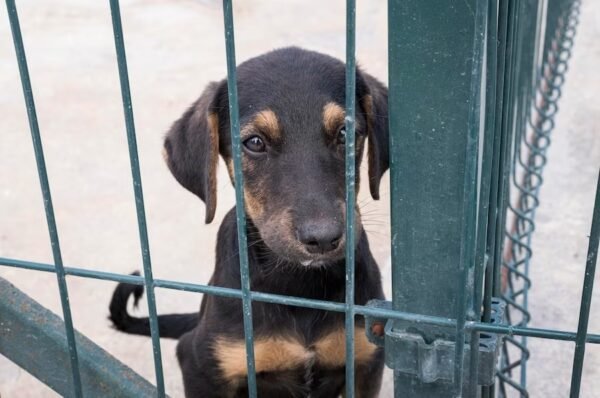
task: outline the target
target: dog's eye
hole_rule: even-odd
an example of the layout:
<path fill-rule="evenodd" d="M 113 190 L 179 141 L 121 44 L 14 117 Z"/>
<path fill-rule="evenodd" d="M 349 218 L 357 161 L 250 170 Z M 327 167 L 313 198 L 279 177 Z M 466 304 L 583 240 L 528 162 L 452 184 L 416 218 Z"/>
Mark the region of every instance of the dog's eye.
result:
<path fill-rule="evenodd" d="M 346 131 L 345 126 L 342 126 L 338 131 L 337 138 L 337 142 L 339 145 L 343 145 L 345 144 L 346 136 Z"/>
<path fill-rule="evenodd" d="M 250 151 L 256 153 L 265 152 L 266 148 L 266 146 L 263 140 L 258 136 L 251 136 L 243 142 L 244 146 Z"/>

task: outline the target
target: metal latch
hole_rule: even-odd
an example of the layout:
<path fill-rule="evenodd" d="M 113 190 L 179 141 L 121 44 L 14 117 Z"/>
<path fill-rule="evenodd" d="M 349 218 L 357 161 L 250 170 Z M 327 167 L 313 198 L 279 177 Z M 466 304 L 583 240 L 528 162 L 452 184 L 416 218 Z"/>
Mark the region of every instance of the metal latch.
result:
<path fill-rule="evenodd" d="M 453 383 L 454 373 L 455 342 L 444 338 L 436 338 L 431 341 L 426 341 L 424 334 L 426 326 L 420 323 L 417 327 L 407 327 L 407 323 L 381 318 L 366 316 L 366 331 L 369 341 L 385 348 L 385 360 L 387 366 L 399 372 L 416 376 L 424 383 L 430 383 L 438 381 Z M 480 334 L 477 384 L 486 386 L 493 384 L 502 335 L 482 332 Z M 505 303 L 497 298 L 492 298 L 491 324 L 502 324 L 504 317 Z M 370 300 L 367 306 L 392 310 L 392 302 L 380 300 Z M 464 344 L 464 354 L 465 377 L 470 377 L 468 370 L 470 361 L 470 344 Z M 445 336 L 453 336 L 453 330 L 446 330 Z"/>

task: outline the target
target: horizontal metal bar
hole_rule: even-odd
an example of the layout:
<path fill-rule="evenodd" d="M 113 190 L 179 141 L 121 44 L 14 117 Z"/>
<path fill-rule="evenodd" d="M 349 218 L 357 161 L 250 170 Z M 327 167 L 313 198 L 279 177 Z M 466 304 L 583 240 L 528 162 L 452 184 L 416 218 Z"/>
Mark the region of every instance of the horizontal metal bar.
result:
<path fill-rule="evenodd" d="M 482 332 L 499 333 L 511 336 L 515 335 L 565 341 L 576 341 L 576 333 L 556 330 L 525 327 L 518 327 L 504 324 L 500 325 L 496 325 L 477 322 L 468 323 L 464 326 L 468 330 L 476 330 Z M 586 341 L 586 343 L 596 344 L 600 344 L 600 334 L 588 334 Z"/>
<path fill-rule="evenodd" d="M 140 285 L 143 285 L 143 277 L 139 276 L 119 274 L 101 271 L 97 271 L 73 267 L 65 267 L 65 273 L 68 275 L 86 278 L 128 283 Z M 53 266 L 49 264 L 16 259 L 4 258 L 0 258 L 0 265 L 30 270 L 54 273 L 55 271 Z"/>
<path fill-rule="evenodd" d="M 534 337 L 565 341 L 576 341 L 576 333 L 558 330 L 523 327 L 515 327 L 503 324 L 493 324 L 469 321 L 465 325 L 465 331 L 475 331 Z M 354 308 L 357 315 L 368 316 L 407 321 L 424 324 L 445 327 L 455 327 L 457 322 L 453 319 L 434 316 L 428 316 L 400 311 L 356 305 Z M 344 303 L 333 302 L 251 291 L 251 299 L 262 302 L 338 312 L 345 312 L 346 308 Z M 154 286 L 162 288 L 215 295 L 225 297 L 242 299 L 241 291 L 236 289 L 159 279 L 154 279 Z M 65 274 L 72 276 L 144 285 L 143 277 L 90 270 L 73 267 L 65 267 Z M 32 270 L 55 273 L 54 266 L 47 264 L 0 257 L 0 266 L 7 266 Z M 586 343 L 600 344 L 600 334 L 587 334 Z"/>

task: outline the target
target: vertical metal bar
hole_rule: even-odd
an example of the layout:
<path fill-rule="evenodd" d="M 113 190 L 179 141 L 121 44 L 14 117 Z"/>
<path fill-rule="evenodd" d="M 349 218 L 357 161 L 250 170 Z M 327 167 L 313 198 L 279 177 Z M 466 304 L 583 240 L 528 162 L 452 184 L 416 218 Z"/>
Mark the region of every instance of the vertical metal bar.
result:
<path fill-rule="evenodd" d="M 165 389 L 162 365 L 160 341 L 154 287 L 145 212 L 143 193 L 134 121 L 127 66 L 119 4 L 119 0 L 110 0 L 110 5 L 114 38 L 117 58 L 121 92 L 124 112 L 130 162 L 136 207 L 140 244 L 144 273 L 144 282 L 146 289 L 146 295 L 149 312 L 149 320 L 151 333 L 158 397 L 165 397 Z"/>
<path fill-rule="evenodd" d="M 494 119 L 494 148 L 492 166 L 492 177 L 490 197 L 490 209 L 488 217 L 488 233 L 487 238 L 486 251 L 489 257 L 490 266 L 486 270 L 486 279 L 484 295 L 484 301 L 483 322 L 489 322 L 491 318 L 491 301 L 492 297 L 495 293 L 494 288 L 494 281 L 495 271 L 497 267 L 496 262 L 495 251 L 498 217 L 499 211 L 498 194 L 501 169 L 500 163 L 502 148 L 506 139 L 502 133 L 501 124 L 505 98 L 504 86 L 506 63 L 506 39 L 508 27 L 508 0 L 500 0 L 498 6 L 498 16 L 496 24 L 497 28 L 497 42 L 495 50 L 497 55 L 496 88 L 496 103 Z"/>
<path fill-rule="evenodd" d="M 508 25 L 506 43 L 506 61 L 504 87 L 504 104 L 501 115 L 501 126 L 503 141 L 501 152 L 500 174 L 498 197 L 498 217 L 496 227 L 496 240 L 494 258 L 494 264 L 495 268 L 494 277 L 494 292 L 498 297 L 501 293 L 502 280 L 501 275 L 502 256 L 504 245 L 504 228 L 506 216 L 507 203 L 509 194 L 509 187 L 511 143 L 513 142 L 513 116 L 515 108 L 515 99 L 514 90 L 515 82 L 514 78 L 515 68 L 515 39 L 518 22 L 518 12 L 520 0 L 510 0 L 508 12 Z"/>
<path fill-rule="evenodd" d="M 223 6 L 227 64 L 227 77 L 231 135 L 236 199 L 236 213 L 241 280 L 243 313 L 246 348 L 249 397 L 257 398 L 256 377 L 254 355 L 254 345 L 252 321 L 252 306 L 250 294 L 250 280 L 247 247 L 246 222 L 244 204 L 242 163 L 238 99 L 235 51 L 235 41 L 232 4 L 232 0 L 223 0 Z"/>
<path fill-rule="evenodd" d="M 499 207 L 498 202 L 498 193 L 500 173 L 500 157 L 501 149 L 504 139 L 501 132 L 501 115 L 504 104 L 504 81 L 506 42 L 508 0 L 495 0 L 493 5 L 494 15 L 492 19 L 494 39 L 488 53 L 492 52 L 495 59 L 495 103 L 493 120 L 490 120 L 493 137 L 492 166 L 489 203 L 488 220 L 486 239 L 486 246 L 487 266 L 485 272 L 485 286 L 483 304 L 483 322 L 490 322 L 492 297 L 494 293 L 493 286 L 495 270 L 494 255 Z M 492 398 L 495 394 L 495 385 L 482 387 L 482 398 Z"/>
<path fill-rule="evenodd" d="M 468 118 L 468 134 L 466 144 L 464 180 L 463 187 L 463 202 L 461 214 L 461 237 L 459 268 L 457 283 L 457 289 L 460 293 L 457 308 L 457 317 L 454 366 L 454 394 L 455 398 L 461 398 L 463 394 L 465 330 L 464 326 L 467 319 L 467 297 L 474 292 L 469 290 L 469 274 L 473 275 L 475 265 L 477 224 L 477 211 L 478 205 L 477 198 L 478 154 L 480 129 L 483 50 L 486 35 L 485 31 L 488 1 L 476 1 L 474 34 L 471 69 L 470 96 L 470 106 Z M 476 385 L 477 373 L 470 375 L 471 383 Z M 478 351 L 478 346 L 474 347 Z"/>
<path fill-rule="evenodd" d="M 503 96 L 503 105 L 498 116 L 498 126 L 501 139 L 498 174 L 496 205 L 496 212 L 494 240 L 492 255 L 493 259 L 493 293 L 496 297 L 501 295 L 502 281 L 501 271 L 502 267 L 502 256 L 504 244 L 504 230 L 507 202 L 509 193 L 510 159 L 511 147 L 513 133 L 511 116 L 514 109 L 514 103 L 513 90 L 514 82 L 513 78 L 514 66 L 515 27 L 517 22 L 516 11 L 520 0 L 503 0 L 506 5 L 503 10 L 501 22 L 503 29 L 503 48 L 504 52 L 502 98 Z M 502 397 L 504 385 L 500 384 L 500 393 Z M 490 390 L 490 397 L 495 395 L 494 391 Z M 489 316 L 486 311 L 485 321 Z M 504 366 L 500 362 L 500 367 Z"/>
<path fill-rule="evenodd" d="M 14 0 L 6 0 L 7 8 L 23 91 L 35 155 L 38 174 L 44 202 L 44 206 L 53 256 L 65 326 L 69 353 L 74 394 L 77 398 L 82 396 L 82 387 L 76 343 L 67 287 L 54 211 L 47 173 L 42 143 L 39 128 L 26 57 L 17 10 Z"/>
<path fill-rule="evenodd" d="M 465 175 L 465 171 L 477 166 L 477 148 L 469 134 L 479 132 L 478 128 L 471 132 L 471 116 L 474 100 L 472 90 L 473 70 L 481 66 L 481 58 L 476 60 L 477 66 L 473 65 L 473 43 L 483 41 L 484 31 L 475 29 L 477 1 L 465 1 L 441 8 L 435 0 L 412 2 L 388 0 L 389 62 L 390 177 L 391 191 L 393 309 L 446 317 L 456 317 L 475 289 L 471 283 L 458 286 L 466 277 L 463 272 L 472 271 L 473 253 L 461 255 L 464 216 L 463 204 L 476 206 L 476 198 L 465 197 L 464 187 L 465 179 L 471 184 L 477 173 Z M 450 397 L 456 393 L 454 385 L 446 382 L 427 382 L 416 376 L 396 370 L 394 374 L 395 396 Z M 456 339 L 456 329 L 434 328 L 394 320 L 392 333 L 416 329 L 428 343 L 436 339 L 452 340 Z M 474 238 L 471 243 L 469 251 L 474 251 Z M 471 264 L 460 263 L 468 257 Z M 474 229 L 475 221 L 473 217 L 470 228 Z M 479 88 L 480 78 L 474 83 Z"/>
<path fill-rule="evenodd" d="M 479 203 L 476 258 L 475 288 L 472 311 L 474 319 L 481 320 L 483 296 L 484 278 L 489 275 L 491 267 L 486 248 L 486 242 L 489 234 L 488 225 L 490 213 L 495 210 L 490 205 L 493 156 L 496 143 L 494 132 L 495 114 L 497 97 L 496 93 L 497 53 L 498 4 L 497 0 L 488 0 L 486 31 L 487 32 L 486 65 L 485 121 L 480 194 Z M 478 370 L 479 333 L 474 333 L 471 341 L 470 364 L 470 375 L 476 375 Z M 475 378 L 471 378 L 469 396 L 475 397 L 477 393 L 477 384 Z"/>
<path fill-rule="evenodd" d="M 575 398 L 579 397 L 585 351 L 586 340 L 592 297 L 595 273 L 598 256 L 600 237 L 600 172 L 598 178 L 596 188 L 596 192 L 588 250 L 585 273 L 580 309 L 579 320 L 572 372 L 570 398 Z"/>
<path fill-rule="evenodd" d="M 482 160 L 481 185 L 479 203 L 476 264 L 480 265 L 478 272 L 484 272 L 488 263 L 486 252 L 486 241 L 488 234 L 489 215 L 492 211 L 490 204 L 492 172 L 492 165 L 495 143 L 494 129 L 496 105 L 497 98 L 496 94 L 497 52 L 497 0 L 488 0 L 488 11 L 486 28 L 487 34 L 486 61 L 486 76 L 485 121 L 484 142 Z M 475 296 L 472 309 L 477 319 L 481 316 L 482 309 L 481 304 L 483 298 L 484 276 L 476 272 Z"/>
<path fill-rule="evenodd" d="M 355 81 L 356 64 L 355 59 L 355 30 L 356 8 L 355 0 L 347 0 L 346 6 L 346 109 L 345 126 L 346 130 L 345 153 L 346 217 L 346 296 L 345 300 L 346 310 L 345 317 L 346 339 L 346 398 L 354 398 L 354 374 L 355 370 L 354 361 L 354 314 L 355 276 L 355 194 L 356 169 L 355 126 L 355 100 L 356 96 Z"/>

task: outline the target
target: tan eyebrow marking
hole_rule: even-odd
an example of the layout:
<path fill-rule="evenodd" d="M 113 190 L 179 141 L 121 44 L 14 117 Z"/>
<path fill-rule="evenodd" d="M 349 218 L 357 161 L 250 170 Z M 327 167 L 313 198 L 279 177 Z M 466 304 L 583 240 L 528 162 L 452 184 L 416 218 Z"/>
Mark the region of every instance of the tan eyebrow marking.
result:
<path fill-rule="evenodd" d="M 279 140 L 281 137 L 281 133 L 278 119 L 274 111 L 268 108 L 256 113 L 250 122 L 243 126 L 241 130 L 242 138 L 252 134 L 253 130 L 258 130 L 272 140 Z"/>
<path fill-rule="evenodd" d="M 332 134 L 336 134 L 339 127 L 343 125 L 345 116 L 345 110 L 338 104 L 334 102 L 328 102 L 323 108 L 323 124 L 327 132 Z"/>

